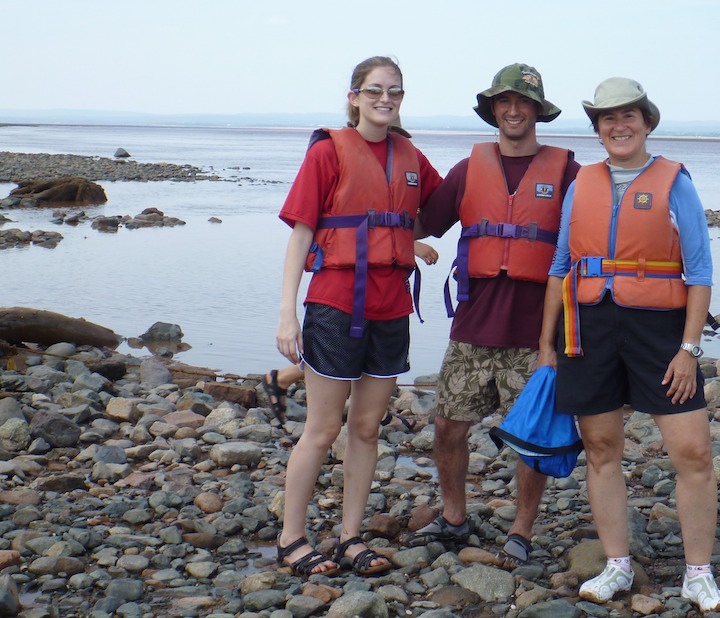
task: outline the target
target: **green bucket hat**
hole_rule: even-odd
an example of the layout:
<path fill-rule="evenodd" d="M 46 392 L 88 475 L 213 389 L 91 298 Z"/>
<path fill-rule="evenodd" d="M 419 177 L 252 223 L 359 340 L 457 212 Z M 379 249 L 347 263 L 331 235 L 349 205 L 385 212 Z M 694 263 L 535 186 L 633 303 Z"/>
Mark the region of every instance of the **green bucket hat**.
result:
<path fill-rule="evenodd" d="M 660 113 L 658 107 L 648 99 L 647 94 L 640 83 L 631 79 L 619 77 L 613 77 L 605 80 L 598 85 L 595 91 L 594 102 L 582 101 L 582 105 L 587 115 L 594 124 L 597 116 L 604 111 L 625 107 L 636 107 L 647 112 L 651 120 L 651 131 L 657 127 L 660 121 Z"/>
<path fill-rule="evenodd" d="M 524 64 L 515 63 L 502 69 L 495 75 L 491 88 L 477 94 L 478 105 L 473 108 L 480 117 L 494 127 L 499 127 L 491 109 L 491 98 L 506 91 L 512 91 L 527 97 L 537 102 L 542 108 L 537 118 L 537 122 L 551 122 L 561 113 L 560 109 L 544 98 L 544 92 L 541 75 L 534 67 Z"/>

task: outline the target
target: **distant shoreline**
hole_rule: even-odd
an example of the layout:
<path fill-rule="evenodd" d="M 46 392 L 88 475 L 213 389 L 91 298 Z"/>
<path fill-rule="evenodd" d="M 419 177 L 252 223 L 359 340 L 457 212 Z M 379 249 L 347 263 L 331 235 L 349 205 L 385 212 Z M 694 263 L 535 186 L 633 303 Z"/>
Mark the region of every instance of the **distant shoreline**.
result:
<path fill-rule="evenodd" d="M 4 123 L 0 122 L 0 129 L 8 127 L 41 127 L 126 128 L 184 129 L 227 129 L 250 130 L 290 131 L 313 131 L 318 126 L 280 126 L 196 124 L 141 124 L 107 123 Z M 433 135 L 450 134 L 461 135 L 494 136 L 498 132 L 486 131 L 477 131 L 466 129 L 414 129 L 409 125 L 407 129 L 414 134 Z M 649 136 L 649 140 L 656 141 L 660 140 L 708 142 L 720 142 L 720 136 L 658 134 Z M 555 133 L 538 132 L 538 138 L 574 138 L 597 139 L 596 134 L 567 132 Z"/>

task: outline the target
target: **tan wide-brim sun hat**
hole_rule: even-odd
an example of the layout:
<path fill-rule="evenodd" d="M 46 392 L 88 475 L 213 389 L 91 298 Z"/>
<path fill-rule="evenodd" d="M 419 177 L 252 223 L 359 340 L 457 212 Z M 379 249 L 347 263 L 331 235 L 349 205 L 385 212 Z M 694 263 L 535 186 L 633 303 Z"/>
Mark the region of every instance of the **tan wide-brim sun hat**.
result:
<path fill-rule="evenodd" d="M 560 109 L 545 99 L 541 74 L 533 67 L 525 64 L 515 63 L 500 70 L 495 76 L 491 88 L 477 94 L 478 105 L 473 108 L 479 116 L 489 124 L 497 128 L 498 124 L 492 111 L 491 101 L 492 97 L 507 91 L 512 91 L 536 101 L 541 106 L 541 111 L 537 117 L 537 122 L 551 122 L 561 113 Z"/>
<path fill-rule="evenodd" d="M 658 126 L 660 119 L 660 112 L 656 105 L 649 100 L 646 93 L 641 84 L 631 79 L 619 77 L 611 77 L 600 83 L 595 90 L 594 102 L 582 101 L 582 105 L 590 120 L 594 123 L 596 118 L 601 112 L 624 107 L 637 107 L 647 112 L 651 120 L 651 132 Z"/>

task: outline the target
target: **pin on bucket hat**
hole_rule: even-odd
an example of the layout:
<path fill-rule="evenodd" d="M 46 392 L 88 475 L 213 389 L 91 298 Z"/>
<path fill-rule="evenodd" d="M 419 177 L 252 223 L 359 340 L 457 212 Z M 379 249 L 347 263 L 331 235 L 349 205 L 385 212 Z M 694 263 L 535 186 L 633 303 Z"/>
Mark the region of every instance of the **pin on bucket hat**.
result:
<path fill-rule="evenodd" d="M 536 101 L 542 108 L 536 120 L 540 122 L 551 122 L 561 113 L 560 109 L 545 99 L 541 74 L 533 67 L 525 64 L 516 63 L 503 68 L 495 75 L 491 88 L 477 94 L 478 105 L 473 108 L 480 117 L 492 126 L 499 127 L 491 109 L 491 98 L 504 92 L 512 91 Z"/>
<path fill-rule="evenodd" d="M 660 112 L 656 105 L 651 102 L 641 84 L 631 79 L 619 77 L 613 77 L 605 80 L 598 85 L 595 91 L 594 102 L 582 101 L 582 105 L 589 118 L 594 123 L 595 119 L 601 112 L 622 107 L 637 107 L 647 112 L 651 119 L 651 131 L 658 126 L 660 119 Z"/>

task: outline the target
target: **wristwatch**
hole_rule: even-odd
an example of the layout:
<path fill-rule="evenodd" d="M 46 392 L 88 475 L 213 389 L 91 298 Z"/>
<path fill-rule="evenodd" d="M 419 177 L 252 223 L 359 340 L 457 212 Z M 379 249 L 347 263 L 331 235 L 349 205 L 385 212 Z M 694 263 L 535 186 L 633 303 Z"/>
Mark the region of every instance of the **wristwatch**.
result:
<path fill-rule="evenodd" d="M 703 351 L 699 345 L 687 342 L 683 342 L 680 347 L 680 349 L 684 350 L 692 356 L 697 358 L 703 355 Z"/>

